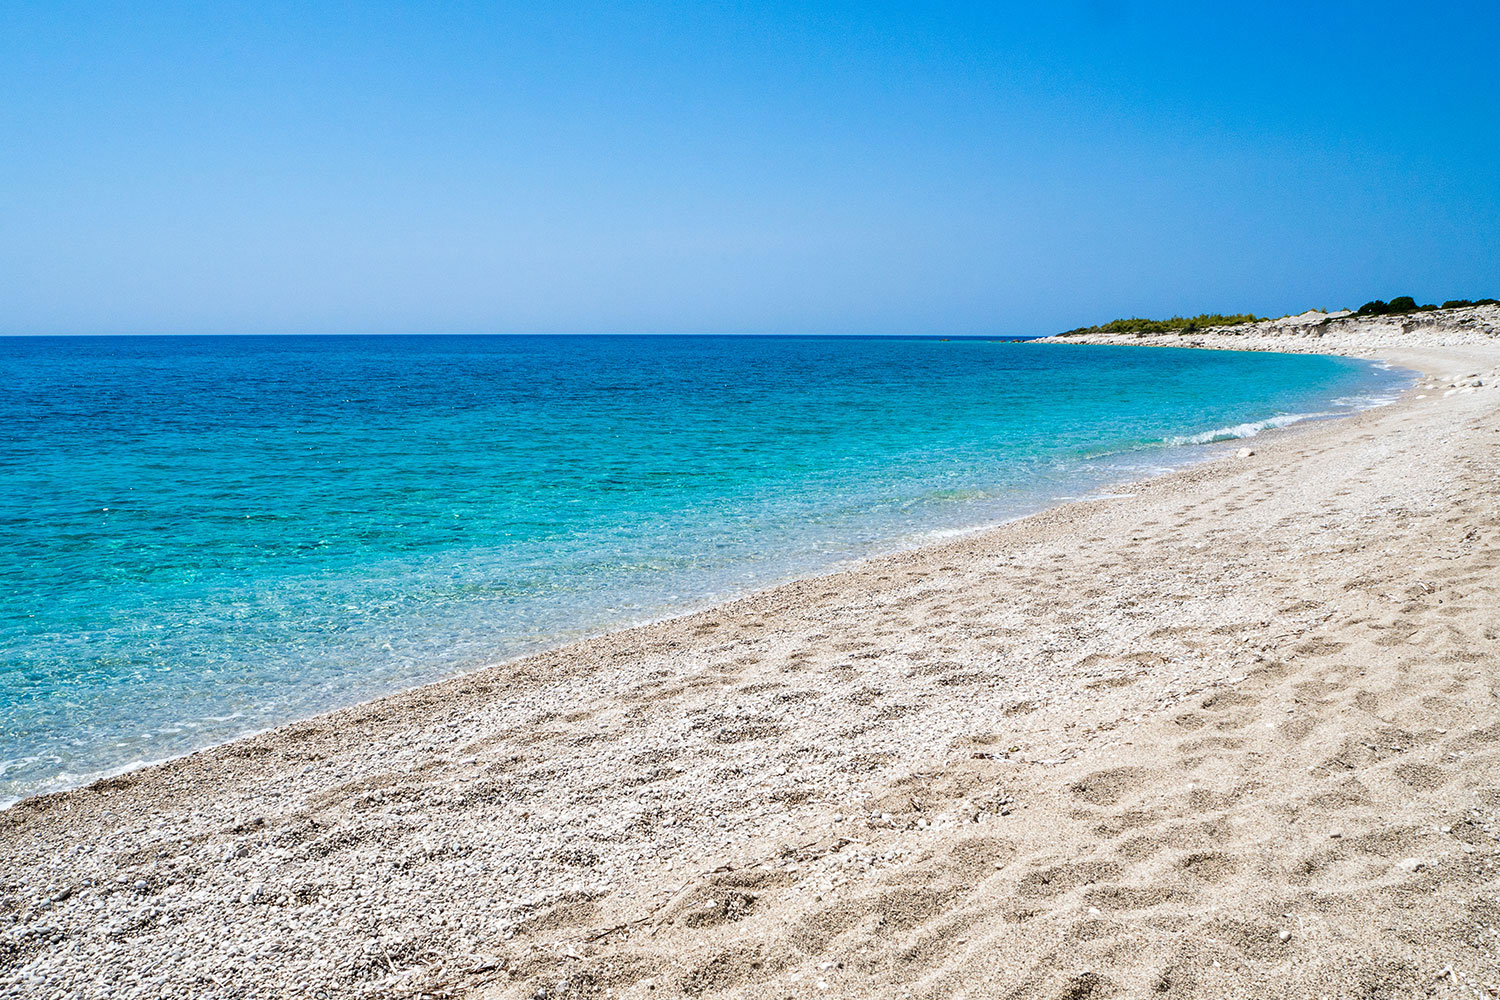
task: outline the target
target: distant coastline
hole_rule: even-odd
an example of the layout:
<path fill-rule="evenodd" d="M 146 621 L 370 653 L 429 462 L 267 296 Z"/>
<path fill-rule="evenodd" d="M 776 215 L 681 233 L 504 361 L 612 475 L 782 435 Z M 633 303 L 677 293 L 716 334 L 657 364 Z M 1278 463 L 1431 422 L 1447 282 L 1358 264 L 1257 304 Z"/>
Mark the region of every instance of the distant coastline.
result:
<path fill-rule="evenodd" d="M 1198 326 L 1191 320 L 1149 321 L 1127 320 L 1031 340 L 1029 344 L 1100 344 L 1208 348 L 1296 353 L 1316 353 L 1367 358 L 1385 350 L 1420 350 L 1493 346 L 1500 333 L 1500 304 L 1488 301 L 1471 305 L 1412 309 L 1403 312 L 1313 311 L 1272 319 L 1243 319 L 1235 322 Z"/>
<path fill-rule="evenodd" d="M 1498 305 L 1494 298 L 1448 300 L 1441 304 L 1417 304 L 1411 296 L 1397 296 L 1390 300 L 1372 300 L 1354 310 L 1310 310 L 1303 313 L 1275 318 L 1261 317 L 1251 313 L 1231 314 L 1208 313 L 1191 316 L 1173 316 L 1162 321 L 1137 317 L 1119 319 L 1096 325 L 1077 328 L 1054 335 L 1060 337 L 1167 334 L 1187 335 L 1209 330 L 1222 331 L 1232 327 L 1266 324 L 1278 325 L 1296 321 L 1305 326 L 1311 320 L 1323 322 L 1350 317 L 1403 316 L 1415 313 L 1435 313 Z"/>

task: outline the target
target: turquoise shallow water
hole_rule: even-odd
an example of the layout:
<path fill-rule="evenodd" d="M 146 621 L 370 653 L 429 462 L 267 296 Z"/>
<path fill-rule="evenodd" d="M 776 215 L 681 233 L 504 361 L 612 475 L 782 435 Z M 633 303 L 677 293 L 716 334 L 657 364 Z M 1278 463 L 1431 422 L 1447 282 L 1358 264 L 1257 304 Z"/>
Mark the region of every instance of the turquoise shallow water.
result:
<path fill-rule="evenodd" d="M 1395 393 L 1403 376 L 1361 362 L 1323 357 L 1020 344 L 931 338 L 460 337 L 2 338 L 0 346 L 0 802 L 197 747 L 614 626 L 653 617 L 950 531 L 987 524 L 1204 455 L 1204 444 L 1311 415 L 1342 413 Z"/>

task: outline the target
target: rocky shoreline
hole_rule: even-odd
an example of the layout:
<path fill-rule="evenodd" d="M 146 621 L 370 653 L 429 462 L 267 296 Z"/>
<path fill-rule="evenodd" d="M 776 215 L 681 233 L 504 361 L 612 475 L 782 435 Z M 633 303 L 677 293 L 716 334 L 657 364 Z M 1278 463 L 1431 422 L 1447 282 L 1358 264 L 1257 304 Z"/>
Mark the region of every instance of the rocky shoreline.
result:
<path fill-rule="evenodd" d="M 1105 344 L 1333 354 L 1362 357 L 1384 350 L 1462 348 L 1492 346 L 1500 335 L 1500 306 L 1487 305 L 1400 314 L 1363 317 L 1344 311 L 1327 313 L 1318 311 L 1252 323 L 1202 328 L 1191 332 L 1152 334 L 1081 333 L 1044 338 L 1031 343 Z"/>

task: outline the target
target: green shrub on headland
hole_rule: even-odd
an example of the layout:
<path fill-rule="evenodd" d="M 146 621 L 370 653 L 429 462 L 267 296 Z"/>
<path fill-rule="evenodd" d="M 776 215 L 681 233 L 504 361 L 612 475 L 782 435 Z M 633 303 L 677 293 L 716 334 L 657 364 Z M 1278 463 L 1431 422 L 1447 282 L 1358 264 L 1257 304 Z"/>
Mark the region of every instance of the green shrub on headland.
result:
<path fill-rule="evenodd" d="M 1079 328 L 1065 332 L 1060 336 L 1066 336 L 1093 333 L 1190 333 L 1206 327 L 1233 325 L 1260 321 L 1260 317 L 1248 314 L 1203 314 L 1191 317 L 1176 316 L 1165 320 L 1152 320 L 1141 318 L 1118 319 L 1101 325 Z"/>
<path fill-rule="evenodd" d="M 1355 311 L 1356 316 L 1367 316 L 1408 313 L 1422 308 L 1435 310 L 1435 306 L 1419 307 L 1411 296 L 1398 296 L 1387 302 L 1383 300 L 1373 300 L 1364 304 Z"/>
<path fill-rule="evenodd" d="M 1491 298 L 1476 300 L 1459 299 L 1445 301 L 1441 307 L 1434 304 L 1418 305 L 1411 296 L 1399 296 L 1389 301 L 1375 300 L 1366 303 L 1355 311 L 1355 315 L 1364 316 L 1410 313 L 1416 311 L 1434 311 L 1440 308 L 1446 309 L 1472 306 L 1496 304 L 1496 300 Z"/>

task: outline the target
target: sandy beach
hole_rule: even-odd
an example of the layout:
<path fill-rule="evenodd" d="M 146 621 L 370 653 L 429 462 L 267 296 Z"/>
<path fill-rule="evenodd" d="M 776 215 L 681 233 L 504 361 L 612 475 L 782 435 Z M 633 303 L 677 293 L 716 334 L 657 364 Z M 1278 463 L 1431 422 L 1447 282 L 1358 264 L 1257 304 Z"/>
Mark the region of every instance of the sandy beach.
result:
<path fill-rule="evenodd" d="M 1218 447 L 1211 462 L 983 532 L 769 590 L 683 618 L 603 636 L 10 808 L 0 814 L 0 997 L 1232 997 L 1500 996 L 1500 325 L 1500 309 L 1487 307 L 1366 320 L 1315 316 L 1159 338 L 1109 338 L 1109 342 L 1353 354 L 1421 371 L 1421 381 L 1398 402 L 1344 420 L 1311 422 Z M 1089 336 L 1015 350 L 1086 350 Z"/>

